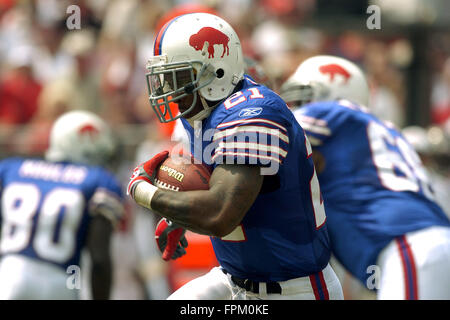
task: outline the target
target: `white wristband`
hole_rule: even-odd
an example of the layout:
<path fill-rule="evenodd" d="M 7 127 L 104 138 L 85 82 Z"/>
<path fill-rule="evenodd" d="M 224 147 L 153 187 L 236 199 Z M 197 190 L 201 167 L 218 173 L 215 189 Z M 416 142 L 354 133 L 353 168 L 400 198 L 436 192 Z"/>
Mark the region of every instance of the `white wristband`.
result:
<path fill-rule="evenodd" d="M 149 183 L 142 181 L 137 184 L 134 191 L 134 200 L 140 205 L 145 207 L 149 209 L 153 209 L 151 207 L 151 201 L 154 195 L 154 194 L 158 189 L 158 188 Z"/>

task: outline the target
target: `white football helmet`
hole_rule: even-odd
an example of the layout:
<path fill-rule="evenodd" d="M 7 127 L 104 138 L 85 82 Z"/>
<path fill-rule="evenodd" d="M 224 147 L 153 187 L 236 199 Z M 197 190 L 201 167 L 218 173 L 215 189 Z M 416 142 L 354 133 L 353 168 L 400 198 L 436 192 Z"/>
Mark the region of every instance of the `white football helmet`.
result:
<path fill-rule="evenodd" d="M 359 67 L 355 64 L 345 59 L 339 57 L 324 55 L 319 55 L 305 60 L 297 69 L 294 74 L 289 77 L 281 87 L 281 97 L 289 104 L 293 104 L 297 107 L 310 102 L 345 99 L 367 107 L 369 100 L 369 88 L 365 76 Z"/>
<path fill-rule="evenodd" d="M 50 134 L 49 147 L 44 157 L 50 161 L 65 161 L 93 165 L 104 165 L 113 154 L 115 147 L 111 132 L 107 124 L 99 117 L 93 113 L 86 111 L 77 110 L 68 112 L 60 116 L 53 125 Z"/>
<path fill-rule="evenodd" d="M 150 58 L 147 64 L 148 73 L 146 75 L 149 93 L 150 104 L 161 122 L 167 122 L 175 120 L 188 114 L 193 110 L 197 102 L 197 93 L 204 109 L 188 120 L 201 120 L 207 117 L 216 105 L 231 94 L 235 87 L 243 77 L 244 71 L 244 62 L 240 40 L 231 26 L 224 20 L 214 15 L 206 13 L 193 13 L 179 16 L 166 23 L 157 34 L 154 45 L 154 56 Z M 189 95 L 193 95 L 192 105 L 178 115 L 172 114 L 169 103 L 178 101 Z M 208 106 L 205 100 L 216 102 L 213 106 Z"/>

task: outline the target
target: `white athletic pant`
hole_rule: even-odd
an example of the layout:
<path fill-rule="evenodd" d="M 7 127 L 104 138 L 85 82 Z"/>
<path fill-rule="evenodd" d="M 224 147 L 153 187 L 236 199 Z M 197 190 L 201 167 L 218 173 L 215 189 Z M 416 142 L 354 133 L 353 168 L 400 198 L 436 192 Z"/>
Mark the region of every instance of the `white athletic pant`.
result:
<path fill-rule="evenodd" d="M 78 299 L 78 289 L 69 289 L 66 284 L 70 275 L 54 265 L 36 260 L 20 255 L 9 254 L 0 259 L 0 300 L 59 300 Z"/>
<path fill-rule="evenodd" d="M 441 299 L 445 300 L 450 299 L 450 228 L 446 227 L 432 227 L 409 233 L 392 241 L 387 247 L 382 250 L 378 258 L 377 264 L 381 270 L 379 287 L 377 298 L 394 300 L 405 299 L 418 299 L 422 300 L 433 299 Z"/>
<path fill-rule="evenodd" d="M 248 291 L 236 285 L 231 279 L 230 274 L 225 274 L 220 266 L 212 269 L 206 274 L 189 282 L 180 288 L 167 298 L 170 300 L 255 300 L 259 299 L 276 300 L 312 300 L 327 299 L 338 300 L 343 299 L 342 287 L 332 267 L 328 264 L 323 270 L 315 275 L 292 279 L 286 281 L 278 282 L 282 289 L 282 294 L 267 294 L 265 283 L 259 283 L 259 294 Z"/>

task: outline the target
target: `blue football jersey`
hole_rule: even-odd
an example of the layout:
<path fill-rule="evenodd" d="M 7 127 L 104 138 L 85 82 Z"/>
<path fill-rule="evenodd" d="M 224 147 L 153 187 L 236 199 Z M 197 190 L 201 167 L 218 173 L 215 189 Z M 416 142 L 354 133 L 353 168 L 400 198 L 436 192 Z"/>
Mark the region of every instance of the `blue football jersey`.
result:
<path fill-rule="evenodd" d="M 71 265 L 79 265 L 81 251 L 85 244 L 88 228 L 93 214 L 101 214 L 115 223 L 123 216 L 123 197 L 121 188 L 115 177 L 103 168 L 59 162 L 55 163 L 37 159 L 9 158 L 0 162 L 0 193 L 1 197 L 0 216 L 1 231 L 0 250 L 0 255 L 18 254 L 57 265 L 65 270 Z"/>
<path fill-rule="evenodd" d="M 183 118 L 183 123 L 190 136 L 191 150 L 192 155 L 213 169 L 220 164 L 245 164 L 261 166 L 261 173 L 265 175 L 262 190 L 238 227 L 228 235 L 222 238 L 210 237 L 216 256 L 222 267 L 235 276 L 260 281 L 280 281 L 308 275 L 321 271 L 329 262 L 330 252 L 324 208 L 311 156 L 312 150 L 304 132 L 295 120 L 294 115 L 278 95 L 264 86 L 256 83 L 246 76 L 239 88 L 227 99 L 218 105 L 199 127 L 192 128 Z"/>
<path fill-rule="evenodd" d="M 367 109 L 345 100 L 341 101 L 312 103 L 294 111 L 295 116 L 305 131 L 309 138 L 316 156 L 322 159 L 322 165 L 316 167 L 325 204 L 329 231 L 333 253 L 350 272 L 365 284 L 371 273 L 367 268 L 372 265 L 376 265 L 377 256 L 388 243 L 396 237 L 412 231 L 432 226 L 450 226 L 448 219 L 442 210 L 433 200 L 433 191 L 429 183 L 426 172 L 417 154 L 393 125 L 381 121 L 370 113 Z"/>

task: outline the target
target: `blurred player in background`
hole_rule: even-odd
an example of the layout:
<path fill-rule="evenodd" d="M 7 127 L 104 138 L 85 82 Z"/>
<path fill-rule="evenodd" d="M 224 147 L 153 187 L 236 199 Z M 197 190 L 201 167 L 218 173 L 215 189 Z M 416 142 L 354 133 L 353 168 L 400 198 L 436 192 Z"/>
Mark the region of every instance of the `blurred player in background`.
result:
<path fill-rule="evenodd" d="M 449 196 L 450 184 L 450 180 L 448 176 L 448 165 L 450 162 L 450 142 L 443 129 L 437 126 L 432 126 L 428 128 L 424 128 L 417 126 L 409 126 L 401 130 L 402 134 L 405 138 L 414 148 L 420 157 L 427 171 L 429 177 L 432 183 L 433 189 L 437 203 L 441 206 L 445 213 L 450 217 L 450 200 Z"/>
<path fill-rule="evenodd" d="M 282 87 L 282 98 L 297 109 L 293 112 L 310 139 L 313 149 L 313 154 L 326 209 L 333 253 L 346 269 L 370 289 L 378 289 L 377 299 L 450 299 L 450 221 L 435 201 L 433 190 L 426 172 L 415 150 L 392 125 L 381 121 L 370 113 L 365 107 L 368 103 L 368 87 L 362 71 L 350 61 L 332 56 L 315 56 L 304 61 Z"/>
<path fill-rule="evenodd" d="M 90 254 L 92 268 L 91 272 L 92 298 L 97 299 L 109 299 L 112 275 L 110 255 L 110 237 L 114 226 L 122 216 L 123 211 L 121 187 L 115 177 L 108 171 L 102 167 L 107 164 L 113 154 L 114 144 L 109 128 L 98 116 L 86 111 L 72 111 L 59 116 L 51 130 L 49 147 L 45 155 L 46 160 L 19 158 L 9 158 L 0 162 L 1 226 L 0 251 L 0 299 L 79 299 L 79 280 L 76 273 L 80 263 L 80 256 L 83 249 L 87 248 Z"/>
<path fill-rule="evenodd" d="M 177 17 L 166 24 L 159 32 L 154 45 L 154 56 L 149 60 L 147 77 L 151 104 L 161 122 L 169 122 L 180 118 L 191 137 L 198 136 L 200 143 L 191 140 L 191 154 L 212 169 L 209 190 L 177 192 L 159 189 L 152 185 L 152 178 L 158 165 L 167 158 L 169 152 L 162 152 L 135 169 L 127 190 L 137 203 L 163 216 L 156 230 L 157 240 L 165 259 L 176 258 L 184 254 L 185 240 L 184 236 L 185 229 L 210 236 L 220 266 L 203 276 L 191 281 L 172 294 L 168 299 L 342 299 L 342 288 L 329 262 L 330 255 L 325 213 L 320 198 L 320 191 L 310 153 L 310 145 L 303 131 L 283 101 L 273 91 L 244 75 L 244 61 L 239 38 L 228 23 L 216 16 L 204 13 L 196 13 Z M 179 103 L 180 115 L 171 114 L 169 102 Z M 206 138 L 201 134 L 201 130 L 215 134 Z M 249 136 L 257 139 L 249 142 Z"/>

